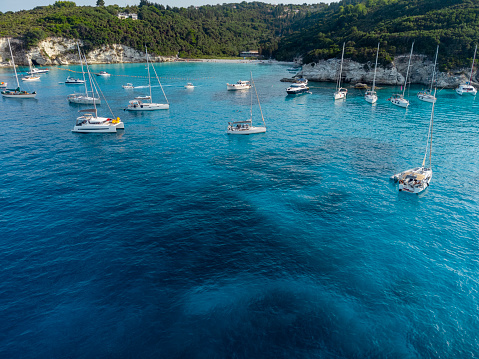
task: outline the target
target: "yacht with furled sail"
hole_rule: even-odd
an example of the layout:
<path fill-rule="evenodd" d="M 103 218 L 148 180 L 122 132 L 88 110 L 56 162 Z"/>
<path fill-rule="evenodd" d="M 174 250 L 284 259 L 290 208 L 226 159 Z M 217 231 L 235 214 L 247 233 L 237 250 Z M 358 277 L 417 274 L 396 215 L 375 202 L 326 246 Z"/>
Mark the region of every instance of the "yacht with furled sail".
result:
<path fill-rule="evenodd" d="M 259 98 L 253 78 L 251 73 L 251 83 L 254 88 L 258 103 L 259 111 L 260 109 L 261 116 L 264 126 L 253 126 L 253 94 L 251 91 L 251 98 L 250 117 L 248 120 L 240 121 L 228 122 L 227 134 L 234 135 L 246 135 L 258 133 L 262 133 L 266 132 L 266 127 L 264 117 L 263 115 Z"/>
<path fill-rule="evenodd" d="M 366 102 L 373 104 L 373 103 L 377 102 L 378 97 L 376 92 L 375 89 L 375 84 L 377 67 L 378 59 L 379 48 L 380 44 L 378 43 L 376 58 L 375 65 L 375 69 L 374 73 L 373 82 L 371 90 L 367 90 L 365 93 L 365 98 Z"/>
<path fill-rule="evenodd" d="M 150 69 L 150 64 L 148 52 L 145 46 L 146 54 L 147 65 L 148 75 L 148 83 L 149 93 L 148 97 L 144 100 L 136 98 L 130 101 L 129 100 L 129 104 L 125 110 L 132 111 L 145 111 L 164 110 L 169 109 L 169 105 L 168 100 L 164 91 L 161 83 L 155 69 L 154 65 L 151 62 L 151 66 L 154 72 L 159 84 L 162 91 L 165 99 L 165 103 L 153 103 L 152 100 L 151 82 Z"/>
<path fill-rule="evenodd" d="M 36 94 L 36 91 L 30 92 L 23 90 L 21 90 L 20 87 L 17 73 L 13 55 L 10 42 L 10 40 L 8 37 L 8 43 L 12 60 L 15 76 L 17 84 L 17 88 L 15 89 L 5 89 L 5 90 L 1 92 L 2 96 L 9 98 L 18 98 L 20 99 L 35 98 Z"/>
<path fill-rule="evenodd" d="M 347 89 L 342 87 L 341 86 L 341 82 L 342 70 L 344 55 L 345 47 L 345 43 L 343 42 L 342 56 L 341 57 L 340 69 L 338 78 L 336 91 L 334 93 L 334 99 L 336 100 L 341 99 L 345 99 L 347 95 Z"/>
<path fill-rule="evenodd" d="M 80 110 L 81 116 L 77 117 L 74 127 L 71 132 L 82 133 L 112 133 L 117 132 L 118 129 L 124 129 L 124 124 L 119 117 L 115 118 L 111 109 L 107 104 L 108 107 L 112 116 L 111 118 L 98 116 L 97 109 L 97 105 L 95 101 L 93 104 L 93 108 L 82 110 Z M 89 68 L 87 63 L 85 62 L 87 73 L 91 83 L 95 81 L 91 75 Z"/>
<path fill-rule="evenodd" d="M 462 84 L 459 84 L 455 91 L 456 91 L 456 93 L 460 95 L 467 94 L 471 94 L 475 96 L 477 93 L 477 89 L 473 86 L 472 85 L 472 78 L 475 60 L 477 50 L 477 46 L 476 44 L 475 48 L 473 60 L 471 68 L 471 73 L 468 81 Z"/>
<path fill-rule="evenodd" d="M 250 82 L 251 81 L 246 81 L 240 80 L 235 83 L 236 84 L 231 84 L 227 83 L 227 90 L 231 90 L 229 91 L 236 90 L 241 90 L 250 89 L 252 86 Z"/>
<path fill-rule="evenodd" d="M 394 94 L 391 98 L 387 99 L 393 104 L 399 107 L 406 108 L 410 105 L 408 100 L 404 98 L 407 85 L 407 81 L 409 73 L 410 66 L 413 50 L 414 43 L 413 41 L 411 48 L 406 75 L 402 94 Z"/>
<path fill-rule="evenodd" d="M 101 103 L 100 97 L 98 93 L 97 89 L 93 81 L 89 72 L 88 73 L 89 80 L 92 91 L 90 93 L 88 90 L 83 64 L 84 61 L 87 66 L 86 56 L 82 61 L 82 57 L 78 42 L 77 45 L 83 77 L 83 83 L 85 87 L 85 93 L 76 93 L 70 94 L 67 98 L 70 103 L 85 104 L 93 104 L 100 105 Z"/>
<path fill-rule="evenodd" d="M 427 102 L 433 103 L 436 101 L 436 97 L 432 95 L 432 89 L 435 78 L 438 53 L 439 45 L 437 45 L 437 46 L 434 65 L 432 75 L 430 87 L 428 90 L 422 91 L 417 94 L 418 99 Z"/>
<path fill-rule="evenodd" d="M 422 164 L 420 167 L 413 168 L 394 175 L 390 179 L 396 182 L 399 182 L 399 191 L 418 194 L 427 189 L 432 178 L 432 140 L 433 128 L 434 110 L 435 102 L 432 102 L 432 106 L 427 139 L 426 144 L 426 149 Z M 426 161 L 429 153 L 429 167 L 426 167 Z M 435 88 L 434 97 L 436 94 L 436 90 Z"/>

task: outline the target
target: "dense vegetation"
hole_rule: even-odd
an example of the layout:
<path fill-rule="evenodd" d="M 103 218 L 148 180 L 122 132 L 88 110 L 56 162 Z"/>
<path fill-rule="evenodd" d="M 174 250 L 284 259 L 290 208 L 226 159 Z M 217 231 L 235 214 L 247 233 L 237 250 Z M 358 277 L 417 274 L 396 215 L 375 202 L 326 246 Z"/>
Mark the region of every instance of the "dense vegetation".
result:
<path fill-rule="evenodd" d="M 308 26 L 283 39 L 275 54 L 278 59 L 288 59 L 299 54 L 303 55 L 305 63 L 340 56 L 342 42 L 346 42 L 346 57 L 363 62 L 374 59 L 378 42 L 380 44 L 380 61 L 385 64 L 391 61 L 394 55 L 409 52 L 413 40 L 415 43 L 415 52 L 433 56 L 436 50 L 436 46 L 440 44 L 439 61 L 442 71 L 464 65 L 469 66 L 473 56 L 475 44 L 479 41 L 479 1 L 469 0 L 344 0 L 333 4 L 323 11 L 310 15 L 309 22 L 314 22 L 313 26 Z"/>
<path fill-rule="evenodd" d="M 241 50 L 257 49 L 266 57 L 273 56 L 280 60 L 289 60 L 302 55 L 306 63 L 339 56 L 342 43 L 346 41 L 346 56 L 362 62 L 373 60 L 377 43 L 381 44 L 380 62 L 388 64 L 396 54 L 407 53 L 414 39 L 416 52 L 433 56 L 438 43 L 440 47 L 440 63 L 443 70 L 470 64 L 474 48 L 479 39 L 479 2 L 475 0 L 343 0 L 332 4 L 300 5 L 274 5 L 257 2 L 183 8 L 165 6 L 141 0 L 138 6 L 122 8 L 116 5 L 108 6 L 77 6 L 71 1 L 57 1 L 54 5 L 37 7 L 28 11 L 0 13 L 0 36 L 23 37 L 26 47 L 31 47 L 48 36 L 57 36 L 82 39 L 88 49 L 108 44 L 119 43 L 141 50 L 147 45 L 154 53 L 162 55 L 177 55 L 182 57 L 237 56 Z M 117 16 L 118 12 L 137 13 L 140 20 L 120 20 Z"/>
<path fill-rule="evenodd" d="M 87 47 L 92 48 L 107 44 L 120 43 L 140 50 L 144 49 L 145 44 L 154 52 L 161 55 L 179 55 L 183 57 L 218 56 L 238 56 L 240 51 L 251 50 L 258 50 L 268 58 L 276 48 L 281 35 L 293 33 L 312 10 L 321 9 L 324 5 L 309 6 L 301 5 L 279 6 L 256 2 L 183 8 L 170 7 L 141 0 L 140 5 L 122 8 L 116 5 L 103 7 L 77 6 L 72 1 L 57 1 L 54 5 L 37 7 L 33 10 L 7 13 L 0 15 L 0 36 L 15 36 L 24 38 L 27 47 L 34 45 L 47 36 L 58 36 L 83 39 Z M 117 16 L 118 12 L 137 13 L 139 20 L 126 19 L 120 20 Z"/>

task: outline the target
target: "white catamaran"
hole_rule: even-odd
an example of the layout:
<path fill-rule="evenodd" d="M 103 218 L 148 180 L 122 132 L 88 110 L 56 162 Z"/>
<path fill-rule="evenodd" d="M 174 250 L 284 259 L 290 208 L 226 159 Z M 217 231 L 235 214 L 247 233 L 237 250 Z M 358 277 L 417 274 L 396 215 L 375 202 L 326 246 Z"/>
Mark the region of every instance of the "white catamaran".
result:
<path fill-rule="evenodd" d="M 407 70 L 402 94 L 396 94 L 392 96 L 392 97 L 388 99 L 391 103 L 395 105 L 403 108 L 407 108 L 409 106 L 409 102 L 408 100 L 404 98 L 405 92 L 407 85 L 407 81 L 409 73 L 410 66 L 414 43 L 413 41 L 411 48 L 410 56 L 409 58 Z"/>
<path fill-rule="evenodd" d="M 254 88 L 258 103 L 259 111 L 260 109 L 261 116 L 264 126 L 253 126 L 253 100 L 252 95 L 253 97 L 252 91 L 251 94 L 250 119 L 244 121 L 228 122 L 227 133 L 233 135 L 247 135 L 257 133 L 262 133 L 266 132 L 266 127 L 260 103 L 259 98 L 253 78 L 251 72 L 251 80 L 250 82 Z"/>
<path fill-rule="evenodd" d="M 345 47 L 345 43 L 343 43 L 342 55 L 341 59 L 339 75 L 338 78 L 336 91 L 334 93 L 334 98 L 335 100 L 340 99 L 345 99 L 347 94 L 347 89 L 341 87 L 341 82 L 342 70 L 344 55 Z"/>
<path fill-rule="evenodd" d="M 378 43 L 376 58 L 374 75 L 372 88 L 371 90 L 367 90 L 365 94 L 365 98 L 366 102 L 373 104 L 373 103 L 377 102 L 378 98 L 377 94 L 375 90 L 375 84 L 377 67 L 378 59 L 379 48 L 380 44 Z"/>
<path fill-rule="evenodd" d="M 456 89 L 456 93 L 460 95 L 463 95 L 464 93 L 469 94 L 471 94 L 475 96 L 477 93 L 477 89 L 473 86 L 472 85 L 472 78 L 475 60 L 477 49 L 477 44 L 475 48 L 474 54 L 469 81 L 466 82 L 462 84 L 459 84 L 457 88 Z"/>
<path fill-rule="evenodd" d="M 162 86 L 153 64 L 151 66 L 154 72 L 159 84 L 164 96 L 166 103 L 153 103 L 152 100 L 151 82 L 149 57 L 147 52 L 147 48 L 145 47 L 146 51 L 146 55 L 148 75 L 148 80 L 149 96 L 146 101 L 136 98 L 133 100 L 129 101 L 129 104 L 126 110 L 133 111 L 145 111 L 162 110 L 169 109 L 169 105 L 168 100 Z"/>
<path fill-rule="evenodd" d="M 19 99 L 33 98 L 36 96 L 36 92 L 34 91 L 30 93 L 30 92 L 22 90 L 20 88 L 19 82 L 13 55 L 10 42 L 10 39 L 8 38 L 8 42 L 11 56 L 17 85 L 17 89 L 5 89 L 5 90 L 1 92 L 2 96 L 10 98 L 21 98 Z"/>
<path fill-rule="evenodd" d="M 396 182 L 399 182 L 399 191 L 418 194 L 427 189 L 432 178 L 432 166 L 431 162 L 432 152 L 432 145 L 433 123 L 435 102 L 433 102 L 432 107 L 425 153 L 421 167 L 417 167 L 394 175 L 390 179 Z M 429 167 L 426 167 L 426 160 L 429 152 Z M 435 88 L 434 97 L 436 94 L 436 90 Z"/>
<path fill-rule="evenodd" d="M 418 99 L 427 102 L 433 103 L 436 101 L 436 97 L 432 95 L 432 89 L 435 78 L 438 53 L 439 45 L 437 45 L 437 46 L 434 65 L 432 75 L 431 82 L 429 90 L 422 91 L 417 94 Z"/>

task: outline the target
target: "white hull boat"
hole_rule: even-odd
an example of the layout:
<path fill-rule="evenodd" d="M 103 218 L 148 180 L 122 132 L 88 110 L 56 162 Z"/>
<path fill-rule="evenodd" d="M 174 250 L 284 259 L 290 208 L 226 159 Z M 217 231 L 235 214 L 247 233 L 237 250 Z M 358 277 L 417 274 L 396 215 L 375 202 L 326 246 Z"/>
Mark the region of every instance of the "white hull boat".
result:
<path fill-rule="evenodd" d="M 135 87 L 130 83 L 125 84 L 127 85 L 122 85 L 122 88 L 127 89 L 132 89 Z"/>
<path fill-rule="evenodd" d="M 49 71 L 49 69 L 39 69 L 33 68 L 28 72 L 27 73 L 27 74 L 32 75 L 37 74 L 48 73 Z"/>
<path fill-rule="evenodd" d="M 399 107 L 403 108 L 407 108 L 409 105 L 409 101 L 404 98 L 403 95 L 399 94 L 398 94 L 388 99 L 391 103 Z"/>
<path fill-rule="evenodd" d="M 40 77 L 38 76 L 26 76 L 22 78 L 22 81 L 28 81 L 26 82 L 31 81 L 29 82 L 34 81 L 39 81 L 40 79 Z"/>
<path fill-rule="evenodd" d="M 98 76 L 105 77 L 109 77 L 112 75 L 104 71 L 100 71 L 100 72 L 96 74 Z"/>
<path fill-rule="evenodd" d="M 147 102 L 143 102 L 140 100 L 134 100 L 130 101 L 128 106 L 125 110 L 132 111 L 150 111 L 161 110 L 165 110 L 169 109 L 169 104 L 151 103 Z"/>
<path fill-rule="evenodd" d="M 77 79 L 72 77 L 68 77 L 65 82 L 65 84 L 74 85 L 84 85 L 85 83 L 85 81 L 80 79 Z"/>
<path fill-rule="evenodd" d="M 232 91 L 250 89 L 252 86 L 250 82 L 251 81 L 245 81 L 239 80 L 237 83 L 233 84 L 231 84 L 227 83 L 227 90 Z"/>
<path fill-rule="evenodd" d="M 337 100 L 342 99 L 346 99 L 347 93 L 347 89 L 343 88 L 339 88 L 338 91 L 334 92 L 334 99 Z"/>
<path fill-rule="evenodd" d="M 372 104 L 376 103 L 378 99 L 378 97 L 375 91 L 369 90 L 365 92 L 365 101 Z"/>
<path fill-rule="evenodd" d="M 309 93 L 308 81 L 307 79 L 301 79 L 294 83 L 286 89 L 287 94 L 294 95 L 305 93 Z"/>
<path fill-rule="evenodd" d="M 0 88 L 7 88 L 8 83 L 6 82 L 0 82 Z"/>
<path fill-rule="evenodd" d="M 462 96 L 464 94 L 470 94 L 474 96 L 477 94 L 477 89 L 473 86 L 468 83 L 470 82 L 463 84 L 461 84 L 455 89 L 456 93 Z"/>
<path fill-rule="evenodd" d="M 187 85 L 185 85 L 185 88 L 188 89 L 193 89 L 196 87 L 191 83 L 187 83 Z"/>
<path fill-rule="evenodd" d="M 402 191 L 415 194 L 419 194 L 420 193 L 429 187 L 429 183 L 432 178 L 432 169 L 423 167 L 418 167 L 393 175 L 391 179 L 399 183 L 399 191 Z"/>
<path fill-rule="evenodd" d="M 427 91 L 422 91 L 424 92 L 419 92 L 417 95 L 418 99 L 425 102 L 433 103 L 436 101 L 436 97 L 435 97 Z"/>
<path fill-rule="evenodd" d="M 77 118 L 76 123 L 72 131 L 78 133 L 112 133 L 117 132 L 118 129 L 124 129 L 124 123 L 118 118 L 114 119 L 102 117 L 97 117 L 93 114 L 86 114 Z"/>
<path fill-rule="evenodd" d="M 334 100 L 345 99 L 347 95 L 347 89 L 341 87 L 341 83 L 342 69 L 344 57 L 345 45 L 345 43 L 343 43 L 342 55 L 341 60 L 339 73 L 336 90 L 333 95 Z"/>
<path fill-rule="evenodd" d="M 84 94 L 72 94 L 68 96 L 68 100 L 70 103 L 85 104 L 94 104 L 99 105 L 102 103 L 101 102 L 100 98 L 93 97 L 91 96 L 87 96 Z"/>
<path fill-rule="evenodd" d="M 253 126 L 253 94 L 251 91 L 251 99 L 250 116 L 249 120 L 242 121 L 228 122 L 228 125 L 226 133 L 230 135 L 246 135 L 260 133 L 266 133 L 266 127 L 260 103 L 258 94 L 253 79 L 251 72 L 251 81 L 252 87 L 254 84 L 255 93 L 257 98 L 259 110 L 260 110 L 262 121 L 265 126 Z"/>

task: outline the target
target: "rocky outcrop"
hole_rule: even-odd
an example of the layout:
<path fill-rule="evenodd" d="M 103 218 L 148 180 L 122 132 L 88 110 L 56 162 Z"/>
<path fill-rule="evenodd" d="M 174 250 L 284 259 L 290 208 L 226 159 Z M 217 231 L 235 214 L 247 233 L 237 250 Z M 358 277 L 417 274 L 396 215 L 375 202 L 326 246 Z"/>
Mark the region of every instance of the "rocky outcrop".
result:
<path fill-rule="evenodd" d="M 56 38 L 51 37 L 39 42 L 38 46 L 26 51 L 22 41 L 15 39 L 10 39 L 15 59 L 15 64 L 28 66 L 28 59 L 32 59 L 33 63 L 40 66 L 49 65 L 58 65 L 79 64 L 79 58 L 77 48 L 77 41 L 72 39 Z M 106 45 L 100 48 L 93 50 L 86 54 L 88 63 L 93 64 L 120 63 L 124 63 L 145 62 L 145 54 L 125 45 L 113 44 L 115 45 Z M 2 66 L 11 66 L 11 57 L 6 38 L 0 38 L 0 62 Z M 150 56 L 151 60 L 154 62 L 174 61 L 176 57 Z"/>
<path fill-rule="evenodd" d="M 297 74 L 311 81 L 330 82 L 336 82 L 339 71 L 340 63 L 340 59 L 329 59 L 314 63 L 303 65 L 302 71 Z M 409 54 L 396 57 L 392 63 L 386 66 L 378 66 L 376 77 L 376 84 L 381 85 L 400 85 L 404 84 L 409 58 Z M 365 83 L 372 84 L 374 75 L 374 62 L 370 62 L 363 64 L 351 60 L 345 59 L 343 63 L 342 81 L 346 83 Z M 409 81 L 414 84 L 422 84 L 426 86 L 430 84 L 434 61 L 423 55 L 412 55 Z M 458 69 L 457 71 L 445 73 L 440 71 L 437 75 L 437 85 L 441 88 L 454 88 L 460 83 L 468 80 L 469 73 L 470 69 Z"/>

